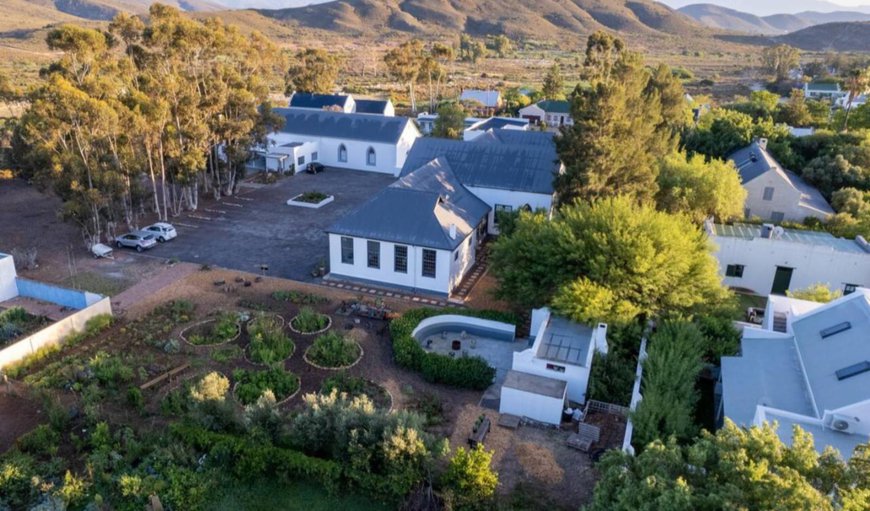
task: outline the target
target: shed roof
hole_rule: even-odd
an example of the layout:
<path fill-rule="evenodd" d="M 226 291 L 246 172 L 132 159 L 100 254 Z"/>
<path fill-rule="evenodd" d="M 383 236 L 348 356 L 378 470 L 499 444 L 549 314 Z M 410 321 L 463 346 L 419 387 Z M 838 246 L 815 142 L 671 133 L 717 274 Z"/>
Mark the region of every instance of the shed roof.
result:
<path fill-rule="evenodd" d="M 585 366 L 592 340 L 593 330 L 589 327 L 558 316 L 551 316 L 550 320 L 543 333 L 543 339 L 535 339 L 538 346 L 536 358 L 580 366 Z"/>
<path fill-rule="evenodd" d="M 317 109 L 321 109 L 337 107 L 343 109 L 351 99 L 350 95 L 330 94 L 322 94 L 297 92 L 292 95 L 288 106 L 298 108 Z"/>
<path fill-rule="evenodd" d="M 363 114 L 289 108 L 277 108 L 272 111 L 285 118 L 285 124 L 280 128 L 281 132 L 308 136 L 355 140 L 392 144 L 398 142 L 411 119 L 404 117 L 396 117 L 378 116 Z"/>
<path fill-rule="evenodd" d="M 513 370 L 509 370 L 506 375 L 503 387 L 510 388 L 530 393 L 548 397 L 562 399 L 566 394 L 567 382 L 565 381 Z"/>
<path fill-rule="evenodd" d="M 437 158 L 442 158 L 447 161 L 458 179 L 466 186 L 501 189 L 551 195 L 554 191 L 553 184 L 559 165 L 552 147 L 495 143 L 481 143 L 435 138 L 418 138 L 409 153 L 401 175 L 405 175 Z M 512 130 L 498 130 L 505 133 Z"/>
<path fill-rule="evenodd" d="M 383 115 L 386 111 L 390 101 L 388 100 L 360 99 L 355 99 L 355 112 L 365 114 L 374 114 Z"/>
<path fill-rule="evenodd" d="M 780 237 L 771 241 L 783 241 L 808 245 L 829 247 L 838 252 L 868 254 L 856 241 L 843 238 L 838 238 L 827 232 L 791 229 L 783 229 Z M 741 238 L 750 240 L 762 237 L 763 225 L 736 223 L 731 225 L 721 224 L 714 224 L 713 228 L 716 236 Z"/>
<path fill-rule="evenodd" d="M 326 231 L 331 233 L 445 250 L 452 250 L 459 246 L 474 230 L 491 209 L 461 184 L 445 160 L 436 159 L 402 177 L 353 212 L 340 219 Z M 451 224 L 456 227 L 456 238 L 450 236 Z"/>

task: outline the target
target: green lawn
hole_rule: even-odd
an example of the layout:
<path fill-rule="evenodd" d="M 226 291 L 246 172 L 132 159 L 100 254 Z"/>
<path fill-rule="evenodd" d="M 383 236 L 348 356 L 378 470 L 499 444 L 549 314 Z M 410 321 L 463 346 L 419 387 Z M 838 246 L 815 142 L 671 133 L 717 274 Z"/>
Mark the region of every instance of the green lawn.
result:
<path fill-rule="evenodd" d="M 748 307 L 755 307 L 764 309 L 766 307 L 767 299 L 766 297 L 741 293 L 735 293 L 738 299 L 739 308 L 737 312 L 738 317 L 734 318 L 741 321 L 746 321 L 746 311 Z"/>
<path fill-rule="evenodd" d="M 217 493 L 212 501 L 203 508 L 212 511 L 336 511 L 340 510 L 357 511 L 387 511 L 395 508 L 385 504 L 374 502 L 364 497 L 343 491 L 336 495 L 330 495 L 318 485 L 301 481 L 284 484 L 279 482 L 262 480 L 246 484 L 237 482 L 221 485 L 221 491 Z"/>

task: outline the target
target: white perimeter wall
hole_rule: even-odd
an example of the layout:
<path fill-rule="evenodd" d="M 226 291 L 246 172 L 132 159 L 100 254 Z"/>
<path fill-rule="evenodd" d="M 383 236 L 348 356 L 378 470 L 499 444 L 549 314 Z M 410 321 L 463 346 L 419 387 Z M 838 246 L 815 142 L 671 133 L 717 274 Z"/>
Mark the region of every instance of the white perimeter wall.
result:
<path fill-rule="evenodd" d="M 554 398 L 507 387 L 502 386 L 499 413 L 505 413 L 527 418 L 554 425 L 560 425 L 564 402 L 564 398 Z"/>
<path fill-rule="evenodd" d="M 330 271 L 336 275 L 426 291 L 448 295 L 461 280 L 473 264 L 476 256 L 476 234 L 471 235 L 457 248 L 458 256 L 454 261 L 454 252 L 436 249 L 436 278 L 422 277 L 422 252 L 425 247 L 408 246 L 408 273 L 399 273 L 394 271 L 394 252 L 395 243 L 380 240 L 380 268 L 368 268 L 367 238 L 354 238 L 354 261 L 353 265 L 343 263 L 341 259 L 341 235 L 329 233 Z"/>
<path fill-rule="evenodd" d="M 0 351 L 0 368 L 19 361 L 45 347 L 61 344 L 66 337 L 73 333 L 83 331 L 88 320 L 98 315 L 105 314 L 112 314 L 110 298 L 106 297 L 92 305 L 60 320 L 37 332 L 11 345 Z"/>
<path fill-rule="evenodd" d="M 534 211 L 538 209 L 543 209 L 549 213 L 553 204 L 553 196 L 551 195 L 498 189 L 467 186 L 470 191 L 492 208 L 488 217 L 488 233 L 497 235 L 498 231 L 494 221 L 496 204 L 511 206 L 515 212 L 526 204 Z"/>
<path fill-rule="evenodd" d="M 864 287 L 870 287 L 870 254 L 864 253 L 838 252 L 829 247 L 790 242 L 784 240 L 757 238 L 750 240 L 733 237 L 712 237 L 713 242 L 719 247 L 715 254 L 720 264 L 720 272 L 724 276 L 727 265 L 734 264 L 744 265 L 743 278 L 724 277 L 724 282 L 728 286 L 747 288 L 757 294 L 765 296 L 770 293 L 777 266 L 794 268 L 789 289 L 796 290 L 805 288 L 816 283 L 822 283 L 834 290 L 843 290 L 845 284 L 853 284 Z"/>
<path fill-rule="evenodd" d="M 0 302 L 8 300 L 17 296 L 18 292 L 16 280 L 16 272 L 13 257 L 6 254 L 0 253 Z"/>

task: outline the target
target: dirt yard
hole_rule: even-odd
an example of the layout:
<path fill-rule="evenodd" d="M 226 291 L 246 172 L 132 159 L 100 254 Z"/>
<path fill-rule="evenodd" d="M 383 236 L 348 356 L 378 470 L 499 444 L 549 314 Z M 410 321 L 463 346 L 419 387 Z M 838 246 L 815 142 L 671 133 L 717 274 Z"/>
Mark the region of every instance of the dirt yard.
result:
<path fill-rule="evenodd" d="M 18 437 L 26 433 L 47 420 L 40 406 L 31 398 L 22 397 L 27 395 L 22 386 L 11 383 L 6 384 L 0 383 L 0 453 L 4 452 L 12 446 Z"/>

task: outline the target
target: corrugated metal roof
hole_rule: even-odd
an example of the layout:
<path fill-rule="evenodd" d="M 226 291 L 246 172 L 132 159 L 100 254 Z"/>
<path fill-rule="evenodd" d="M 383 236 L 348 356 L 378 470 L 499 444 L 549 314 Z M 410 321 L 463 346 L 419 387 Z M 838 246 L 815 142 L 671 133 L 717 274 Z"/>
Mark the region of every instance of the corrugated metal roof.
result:
<path fill-rule="evenodd" d="M 290 98 L 289 107 L 316 109 L 320 109 L 337 107 L 343 109 L 351 98 L 347 95 L 327 94 L 303 93 L 297 92 Z"/>
<path fill-rule="evenodd" d="M 436 138 L 418 138 L 409 153 L 401 174 L 404 175 L 438 158 L 444 158 L 460 181 L 466 186 L 500 189 L 545 194 L 549 195 L 554 192 L 553 181 L 559 166 L 554 147 L 494 143 L 478 143 Z M 526 133 L 514 130 L 499 130 L 498 138 L 509 132 Z"/>
<path fill-rule="evenodd" d="M 495 130 L 499 130 L 509 126 L 520 127 L 526 127 L 530 124 L 527 119 L 499 117 L 492 117 L 471 126 L 469 129 L 480 131 Z"/>
<path fill-rule="evenodd" d="M 736 165 L 742 181 L 744 185 L 756 178 L 773 169 L 780 168 L 779 164 L 761 144 L 757 141 L 753 141 L 749 146 L 736 150 L 727 157 Z"/>
<path fill-rule="evenodd" d="M 459 246 L 489 212 L 490 208 L 461 184 L 445 160 L 439 159 L 429 163 L 401 178 L 389 186 L 355 211 L 343 217 L 330 227 L 327 232 L 363 238 L 445 250 L 452 250 Z M 450 225 L 456 225 L 457 235 L 454 239 L 450 237 Z"/>
<path fill-rule="evenodd" d="M 546 112 L 551 113 L 570 114 L 570 102 L 563 100 L 544 100 L 537 103 L 537 106 Z"/>
<path fill-rule="evenodd" d="M 385 112 L 390 101 L 388 100 L 355 99 L 355 112 L 365 114 L 376 114 L 383 115 Z"/>
<path fill-rule="evenodd" d="M 273 112 L 284 117 L 286 121 L 280 131 L 286 133 L 303 135 L 313 137 L 322 137 L 384 143 L 397 143 L 411 119 L 404 117 L 390 117 L 361 114 L 288 108 L 275 108 Z"/>
<path fill-rule="evenodd" d="M 500 92 L 492 90 L 483 90 L 467 89 L 462 91 L 460 98 L 461 101 L 475 101 L 480 103 L 486 107 L 498 107 L 501 97 Z"/>
<path fill-rule="evenodd" d="M 837 92 L 841 90 L 839 83 L 825 82 L 812 82 L 806 85 L 809 90 L 819 91 L 832 92 Z"/>
<path fill-rule="evenodd" d="M 838 238 L 827 232 L 791 229 L 783 229 L 781 236 L 774 240 L 778 240 L 817 246 L 826 246 L 840 252 L 867 254 L 854 240 Z M 761 237 L 762 225 L 736 223 L 732 225 L 720 224 L 714 224 L 714 231 L 716 236 L 741 238 L 750 240 Z"/>
<path fill-rule="evenodd" d="M 565 381 L 513 370 L 509 370 L 506 375 L 503 385 L 505 387 L 543 396 L 559 399 L 564 397 L 567 389 L 567 382 Z"/>

